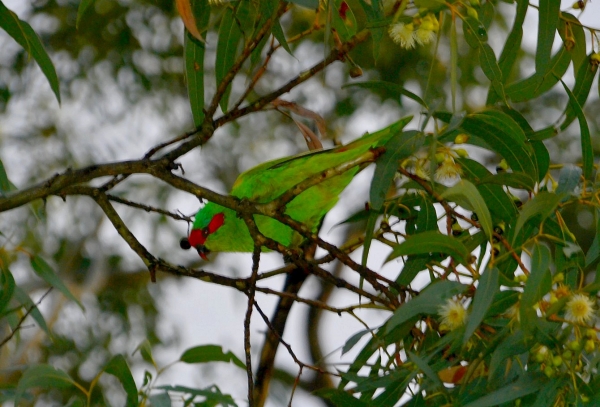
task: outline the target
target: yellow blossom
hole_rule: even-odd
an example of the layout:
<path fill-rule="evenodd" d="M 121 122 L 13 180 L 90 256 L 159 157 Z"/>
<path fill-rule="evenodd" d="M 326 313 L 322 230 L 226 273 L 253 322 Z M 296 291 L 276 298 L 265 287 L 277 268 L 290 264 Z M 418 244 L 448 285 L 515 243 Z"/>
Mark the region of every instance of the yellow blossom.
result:
<path fill-rule="evenodd" d="M 554 293 L 557 299 L 563 298 L 568 296 L 570 294 L 570 290 L 569 287 L 561 283 L 559 283 L 554 291 Z"/>
<path fill-rule="evenodd" d="M 439 165 L 436 171 L 435 175 L 436 179 L 441 180 L 446 179 L 450 179 L 458 177 L 462 174 L 462 170 L 459 164 L 457 164 L 451 156 L 447 155 L 443 162 Z"/>
<path fill-rule="evenodd" d="M 434 32 L 439 28 L 439 24 L 437 24 L 437 19 L 430 14 L 429 14 L 422 18 L 419 26 L 414 35 L 416 42 L 421 45 L 425 45 L 431 42 L 435 38 Z"/>
<path fill-rule="evenodd" d="M 419 45 L 425 45 L 430 43 L 435 37 L 434 32 L 429 30 L 424 29 L 421 25 L 416 31 L 414 35 L 414 37 L 416 41 Z"/>
<path fill-rule="evenodd" d="M 415 164 L 415 175 L 416 175 L 420 178 L 426 180 L 430 180 L 428 168 L 430 163 L 427 159 L 418 159 Z"/>
<path fill-rule="evenodd" d="M 592 319 L 594 311 L 593 307 L 595 303 L 585 294 L 574 294 L 571 298 L 566 304 L 566 310 L 565 319 L 569 321 L 574 323 L 578 323 L 582 324 Z"/>
<path fill-rule="evenodd" d="M 398 44 L 403 48 L 407 49 L 411 49 L 415 47 L 415 40 L 414 25 L 411 23 L 407 24 L 401 23 L 396 23 L 389 28 L 389 34 L 393 41 Z"/>
<path fill-rule="evenodd" d="M 465 324 L 467 313 L 460 301 L 451 299 L 448 299 L 445 304 L 440 307 L 438 312 L 442 319 L 441 328 L 444 329 L 453 330 L 458 328 Z"/>

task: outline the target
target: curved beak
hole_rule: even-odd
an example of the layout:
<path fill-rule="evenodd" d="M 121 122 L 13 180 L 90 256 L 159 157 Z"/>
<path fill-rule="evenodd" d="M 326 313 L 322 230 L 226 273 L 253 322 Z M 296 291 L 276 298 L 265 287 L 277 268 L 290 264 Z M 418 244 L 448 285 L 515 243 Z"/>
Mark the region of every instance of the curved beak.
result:
<path fill-rule="evenodd" d="M 211 252 L 203 245 L 197 245 L 195 247 L 198 253 L 203 260 L 208 261 L 208 259 L 207 254 Z"/>

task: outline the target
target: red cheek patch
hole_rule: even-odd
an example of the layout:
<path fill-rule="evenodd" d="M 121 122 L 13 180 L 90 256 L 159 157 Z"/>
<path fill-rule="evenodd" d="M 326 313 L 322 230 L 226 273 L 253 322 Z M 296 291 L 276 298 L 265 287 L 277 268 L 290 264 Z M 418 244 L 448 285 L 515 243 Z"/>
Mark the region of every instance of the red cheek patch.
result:
<path fill-rule="evenodd" d="M 193 229 L 190 234 L 188 239 L 191 247 L 195 247 L 199 245 L 203 245 L 206 239 L 201 229 Z"/>
<path fill-rule="evenodd" d="M 209 235 L 217 231 L 224 223 L 224 213 L 219 213 L 214 215 L 206 228 L 200 229 L 193 229 L 189 236 L 189 242 L 192 247 L 196 247 L 200 245 L 204 245 L 206 240 Z"/>

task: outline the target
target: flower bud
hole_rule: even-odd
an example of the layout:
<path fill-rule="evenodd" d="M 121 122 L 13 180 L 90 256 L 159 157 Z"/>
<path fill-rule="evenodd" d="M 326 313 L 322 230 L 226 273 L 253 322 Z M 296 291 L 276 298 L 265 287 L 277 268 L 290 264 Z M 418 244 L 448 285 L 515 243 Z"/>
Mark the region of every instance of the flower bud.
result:
<path fill-rule="evenodd" d="M 589 339 L 585 341 L 584 350 L 588 353 L 592 353 L 596 348 L 595 342 L 593 340 Z"/>
<path fill-rule="evenodd" d="M 472 18 L 476 20 L 479 20 L 477 11 L 474 8 L 470 7 L 467 6 L 467 15 Z"/>

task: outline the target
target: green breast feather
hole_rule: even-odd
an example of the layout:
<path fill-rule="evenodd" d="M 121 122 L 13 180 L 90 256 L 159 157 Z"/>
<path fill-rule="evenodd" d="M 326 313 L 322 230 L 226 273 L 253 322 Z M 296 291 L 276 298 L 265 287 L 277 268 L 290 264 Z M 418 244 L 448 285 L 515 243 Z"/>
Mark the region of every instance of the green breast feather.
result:
<path fill-rule="evenodd" d="M 331 149 L 305 153 L 263 163 L 241 174 L 232 188 L 231 195 L 260 203 L 267 203 L 277 198 L 297 184 L 326 170 L 354 160 L 373 148 L 382 146 L 409 121 L 403 120 L 378 132 L 366 135 L 347 145 Z M 243 220 L 238 217 L 234 211 L 214 203 L 207 203 L 196 215 L 189 241 L 192 246 L 197 248 L 203 259 L 207 251 L 226 252 L 253 252 L 253 241 Z M 313 232 L 317 231 L 326 213 L 337 203 L 339 195 L 359 171 L 360 167 L 354 167 L 349 170 L 305 190 L 286 205 L 285 213 L 295 220 L 307 225 Z M 266 236 L 286 246 L 291 247 L 299 245 L 302 239 L 288 227 L 273 219 L 256 214 L 255 219 L 258 229 Z"/>

